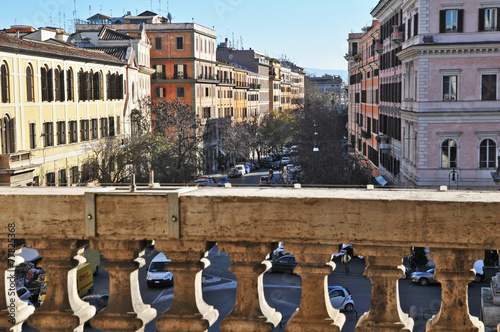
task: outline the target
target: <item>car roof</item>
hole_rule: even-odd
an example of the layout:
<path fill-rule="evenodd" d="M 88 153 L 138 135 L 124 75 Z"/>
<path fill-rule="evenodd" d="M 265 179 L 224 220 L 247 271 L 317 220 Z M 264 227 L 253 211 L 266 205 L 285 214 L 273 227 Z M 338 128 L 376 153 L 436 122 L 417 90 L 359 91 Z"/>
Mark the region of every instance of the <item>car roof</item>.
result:
<path fill-rule="evenodd" d="M 165 254 L 161 252 L 160 252 L 152 259 L 151 263 L 156 262 L 171 262 L 171 260 L 166 258 Z"/>

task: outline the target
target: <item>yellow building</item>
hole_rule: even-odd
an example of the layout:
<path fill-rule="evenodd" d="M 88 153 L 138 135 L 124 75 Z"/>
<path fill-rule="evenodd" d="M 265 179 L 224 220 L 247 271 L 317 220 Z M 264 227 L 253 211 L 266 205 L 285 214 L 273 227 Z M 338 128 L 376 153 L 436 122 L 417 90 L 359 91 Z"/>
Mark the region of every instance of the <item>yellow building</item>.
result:
<path fill-rule="evenodd" d="M 217 86 L 217 103 L 216 114 L 214 114 L 214 118 L 233 117 L 234 107 L 233 91 L 235 84 L 234 72 L 233 70 L 234 66 L 220 61 L 217 61 L 217 75 L 219 83 Z"/>
<path fill-rule="evenodd" d="M 0 184 L 11 185 L 58 185 L 63 186 L 81 183 L 86 179 L 80 179 L 80 171 L 87 157 L 103 137 L 122 137 L 124 119 L 126 92 L 124 86 L 127 63 L 102 52 L 53 43 L 21 39 L 0 33 L 0 77 L 1 87 L 0 110 L 2 118 L 0 169 Z"/>
<path fill-rule="evenodd" d="M 235 78 L 234 96 L 235 102 L 235 110 L 234 117 L 235 121 L 241 121 L 249 117 L 248 110 L 248 91 L 249 87 L 248 82 L 248 71 L 245 69 L 237 66 L 234 68 Z"/>

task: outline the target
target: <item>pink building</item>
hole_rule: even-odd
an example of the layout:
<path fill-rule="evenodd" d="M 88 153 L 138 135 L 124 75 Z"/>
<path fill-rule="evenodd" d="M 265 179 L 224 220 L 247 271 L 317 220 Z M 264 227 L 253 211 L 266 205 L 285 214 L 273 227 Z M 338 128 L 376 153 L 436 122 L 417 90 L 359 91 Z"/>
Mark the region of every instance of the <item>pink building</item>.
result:
<path fill-rule="evenodd" d="M 497 157 L 500 140 L 500 101 L 498 80 L 500 72 L 500 29 L 498 18 L 500 2 L 476 0 L 452 2 L 441 0 L 381 0 L 377 6 L 380 12 L 384 8 L 398 8 L 402 14 L 402 22 L 398 23 L 400 31 L 403 35 L 402 50 L 396 54 L 402 65 L 401 142 L 397 153 L 401 159 L 400 172 L 397 178 L 399 183 L 409 186 L 457 185 L 461 188 L 495 187 L 491 174 L 498 165 Z M 382 85 L 384 75 L 381 71 Z"/>

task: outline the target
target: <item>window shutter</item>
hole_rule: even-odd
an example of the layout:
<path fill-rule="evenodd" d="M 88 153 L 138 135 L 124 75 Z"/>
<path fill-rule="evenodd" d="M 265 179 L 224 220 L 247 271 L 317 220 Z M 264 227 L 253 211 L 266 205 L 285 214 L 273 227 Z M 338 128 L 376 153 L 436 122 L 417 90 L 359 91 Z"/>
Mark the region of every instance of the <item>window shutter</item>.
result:
<path fill-rule="evenodd" d="M 15 118 L 11 118 L 9 124 L 10 146 L 10 153 L 14 153 L 16 151 L 15 140 Z"/>
<path fill-rule="evenodd" d="M 478 31 L 484 31 L 484 26 L 485 14 L 485 10 L 484 8 L 480 8 L 479 10 Z"/>
<path fill-rule="evenodd" d="M 60 85 L 60 101 L 65 101 L 65 74 L 64 76 L 65 71 L 63 70 L 61 70 L 60 73 L 60 79 L 59 77 Z"/>
<path fill-rule="evenodd" d="M 54 100 L 53 82 L 53 78 L 54 74 L 53 69 L 51 69 L 48 71 L 47 84 L 47 89 L 48 101 L 51 102 Z"/>
<path fill-rule="evenodd" d="M 464 11 L 465 10 L 461 9 L 459 10 L 458 11 L 458 22 L 457 20 L 458 27 L 458 31 L 456 32 L 463 32 L 464 28 Z"/>
<path fill-rule="evenodd" d="M 174 65 L 174 79 L 178 79 L 178 65 Z"/>
<path fill-rule="evenodd" d="M 446 10 L 441 10 L 440 13 L 440 20 L 439 25 L 440 29 L 440 33 L 445 33 L 446 31 Z"/>
<path fill-rule="evenodd" d="M 188 78 L 187 71 L 187 66 L 185 63 L 183 66 L 184 71 L 183 69 L 183 71 L 184 77 L 182 78 Z"/>
<path fill-rule="evenodd" d="M 419 34 L 419 15 L 417 12 L 414 16 L 414 30 L 413 35 L 416 36 Z"/>

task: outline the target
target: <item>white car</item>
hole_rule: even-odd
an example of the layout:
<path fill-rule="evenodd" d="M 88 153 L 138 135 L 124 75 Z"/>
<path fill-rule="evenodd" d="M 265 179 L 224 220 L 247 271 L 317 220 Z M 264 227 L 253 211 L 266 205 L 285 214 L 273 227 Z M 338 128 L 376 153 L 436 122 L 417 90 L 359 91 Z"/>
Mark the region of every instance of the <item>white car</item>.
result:
<path fill-rule="evenodd" d="M 153 259 L 150 264 L 147 273 L 147 287 L 160 286 L 173 286 L 174 281 L 173 278 L 173 274 L 166 269 L 167 264 L 172 261 L 166 257 L 163 253 L 158 253 Z"/>
<path fill-rule="evenodd" d="M 281 164 L 285 166 L 286 165 L 290 162 L 290 158 L 288 157 L 283 157 L 281 160 Z"/>
<path fill-rule="evenodd" d="M 335 309 L 341 310 L 349 312 L 354 310 L 354 302 L 352 296 L 349 291 L 345 288 L 341 286 L 328 286 L 329 297 L 332 305 Z"/>
<path fill-rule="evenodd" d="M 237 165 L 234 167 L 241 175 L 245 175 L 247 172 L 246 173 L 246 169 L 245 165 L 239 164 L 241 165 Z"/>

